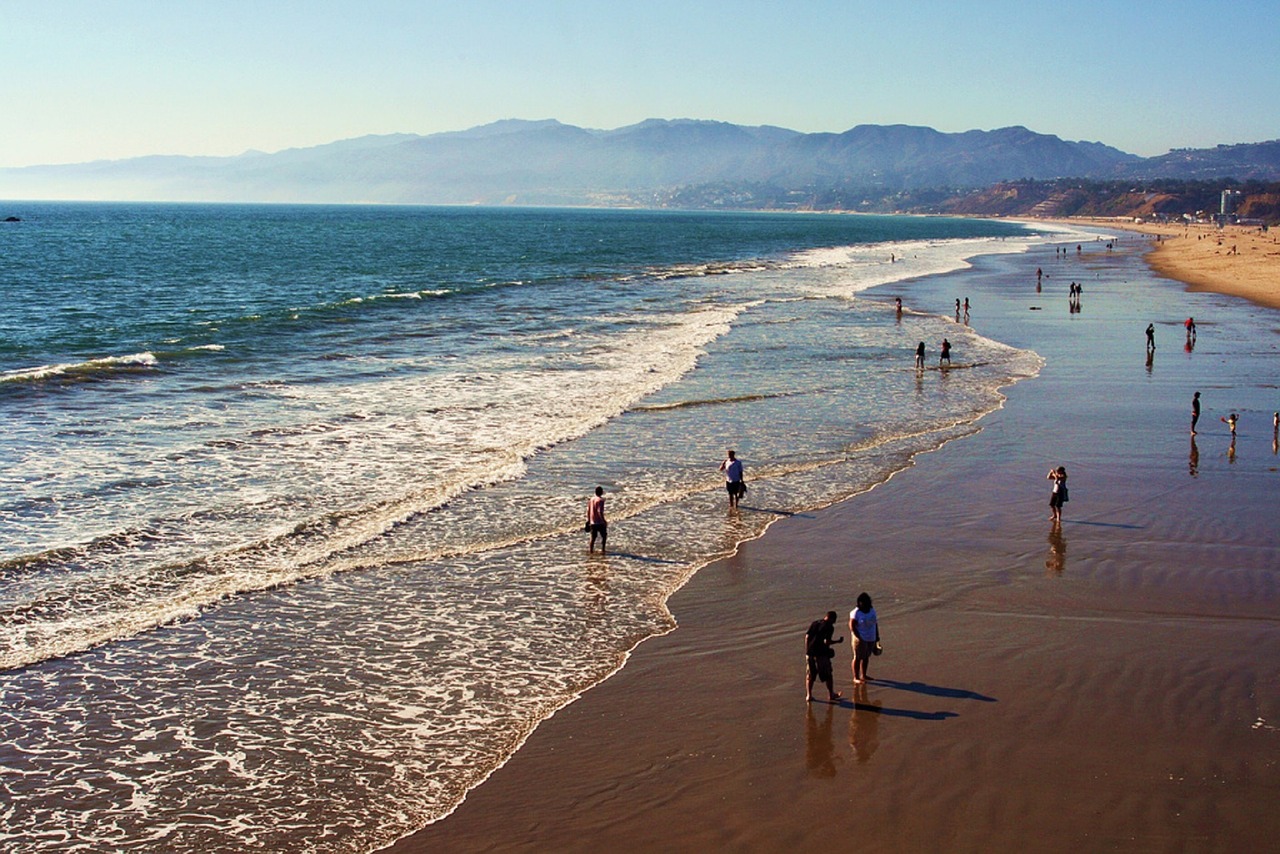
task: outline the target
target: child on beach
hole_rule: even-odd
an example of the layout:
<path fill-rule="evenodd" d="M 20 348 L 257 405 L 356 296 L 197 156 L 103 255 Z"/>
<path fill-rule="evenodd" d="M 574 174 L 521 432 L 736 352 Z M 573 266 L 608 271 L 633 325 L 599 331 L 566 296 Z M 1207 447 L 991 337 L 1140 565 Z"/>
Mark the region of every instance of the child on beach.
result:
<path fill-rule="evenodd" d="M 1056 524 L 1061 522 L 1062 505 L 1069 500 L 1067 486 L 1067 472 L 1063 465 L 1049 471 L 1047 478 L 1053 481 L 1050 503 L 1051 511 L 1051 520 Z"/>
<path fill-rule="evenodd" d="M 1232 436 L 1236 435 L 1236 427 L 1238 419 L 1238 413 L 1232 412 L 1229 416 L 1220 418 L 1220 420 L 1228 425 Z"/>

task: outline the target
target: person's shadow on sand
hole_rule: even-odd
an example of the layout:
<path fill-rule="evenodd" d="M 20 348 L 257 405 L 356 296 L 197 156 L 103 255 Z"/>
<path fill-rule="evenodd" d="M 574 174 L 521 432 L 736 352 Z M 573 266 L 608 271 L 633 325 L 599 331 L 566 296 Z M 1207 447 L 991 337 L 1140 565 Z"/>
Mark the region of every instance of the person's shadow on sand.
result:
<path fill-rule="evenodd" d="M 927 712 L 918 710 L 888 707 L 877 704 L 864 703 L 842 699 L 837 702 L 841 707 L 864 713 L 868 712 L 889 717 L 900 717 L 925 721 L 938 721 L 960 716 L 956 712 L 946 711 Z"/>
<path fill-rule="evenodd" d="M 857 712 L 867 712 L 892 717 L 902 717 L 918 720 L 942 720 L 959 716 L 958 712 L 946 711 L 929 712 L 911 709 L 888 707 L 878 703 L 874 704 L 863 702 L 864 695 L 858 693 L 853 700 L 841 699 L 838 704 L 844 707 L 853 709 Z M 930 696 L 954 699 L 976 700 L 984 702 L 998 702 L 993 698 L 966 690 L 929 685 L 921 682 L 904 682 L 876 677 L 871 685 L 923 694 Z"/>
<path fill-rule="evenodd" d="M 888 679 L 876 678 L 873 684 L 898 690 L 909 691 L 939 697 L 974 700 L 985 702 L 998 702 L 995 698 L 989 697 L 969 690 L 930 685 L 919 682 L 902 682 Z"/>

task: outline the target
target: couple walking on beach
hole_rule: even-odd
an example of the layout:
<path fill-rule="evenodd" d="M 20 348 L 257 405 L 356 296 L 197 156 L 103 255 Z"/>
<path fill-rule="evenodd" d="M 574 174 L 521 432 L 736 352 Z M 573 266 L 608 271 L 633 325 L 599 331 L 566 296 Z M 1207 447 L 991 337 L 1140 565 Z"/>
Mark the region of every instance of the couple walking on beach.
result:
<path fill-rule="evenodd" d="M 833 639 L 834 627 L 838 614 L 830 610 L 824 617 L 811 623 L 806 633 L 807 682 L 806 701 L 812 703 L 814 682 L 821 680 L 828 690 L 830 702 L 836 702 L 844 695 L 834 690 L 832 663 L 835 653 L 833 646 L 843 642 L 843 636 Z M 852 672 L 855 687 L 869 680 L 867 669 L 871 656 L 880 654 L 881 650 L 878 618 L 869 594 L 863 592 L 856 598 L 857 606 L 850 612 L 849 625 L 853 648 Z"/>

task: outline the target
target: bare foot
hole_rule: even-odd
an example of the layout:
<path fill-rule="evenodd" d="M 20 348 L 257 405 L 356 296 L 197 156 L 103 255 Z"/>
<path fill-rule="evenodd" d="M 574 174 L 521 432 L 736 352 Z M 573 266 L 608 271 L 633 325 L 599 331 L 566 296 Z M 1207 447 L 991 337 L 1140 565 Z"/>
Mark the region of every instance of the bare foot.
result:
<path fill-rule="evenodd" d="M 835 702 L 843 697 L 842 692 L 837 692 L 830 697 L 830 702 Z"/>

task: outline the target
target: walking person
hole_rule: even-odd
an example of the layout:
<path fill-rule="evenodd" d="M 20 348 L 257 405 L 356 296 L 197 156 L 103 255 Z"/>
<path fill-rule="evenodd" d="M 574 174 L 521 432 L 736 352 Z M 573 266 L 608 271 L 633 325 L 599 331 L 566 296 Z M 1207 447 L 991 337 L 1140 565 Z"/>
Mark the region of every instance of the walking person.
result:
<path fill-rule="evenodd" d="M 590 534 L 590 552 L 594 553 L 597 537 L 599 538 L 601 547 L 601 554 L 606 554 L 607 538 L 607 522 L 605 516 L 605 500 L 602 487 L 596 486 L 593 498 L 589 499 L 587 510 L 586 529 Z"/>
<path fill-rule="evenodd" d="M 1149 324 L 1146 330 L 1147 351 L 1150 352 L 1154 351 L 1155 347 L 1154 336 L 1154 325 L 1150 323 Z"/>
<path fill-rule="evenodd" d="M 1067 473 L 1064 466 L 1059 466 L 1048 473 L 1047 478 L 1053 481 L 1050 501 L 1051 519 L 1055 524 L 1061 524 L 1062 506 L 1069 499 L 1067 484 Z"/>
<path fill-rule="evenodd" d="M 857 598 L 855 609 L 850 612 L 849 624 L 854 646 L 852 667 L 854 685 L 860 685 L 869 680 L 867 669 L 870 657 L 877 653 L 880 640 L 877 615 L 868 592 L 861 592 Z"/>
<path fill-rule="evenodd" d="M 737 507 L 740 499 L 746 492 L 742 462 L 736 458 L 735 451 L 731 449 L 727 451 L 727 458 L 719 465 L 719 471 L 724 473 L 726 480 L 726 490 L 728 494 L 729 505 L 731 509 Z"/>
<path fill-rule="evenodd" d="M 1196 427 L 1201 413 L 1200 392 L 1198 391 L 1193 394 L 1192 408 L 1191 433 L 1192 437 L 1197 434 Z"/>
<path fill-rule="evenodd" d="M 916 349 L 915 364 L 917 369 L 923 369 L 925 366 L 925 343 L 920 341 Z"/>
<path fill-rule="evenodd" d="M 835 623 L 838 616 L 835 611 L 828 611 L 824 618 L 812 622 L 806 632 L 807 683 L 806 702 L 813 702 L 813 688 L 815 681 L 820 680 L 826 685 L 830 701 L 834 702 L 842 697 L 842 693 L 834 691 L 832 668 L 834 651 L 831 647 L 842 642 L 844 637 L 832 639 Z"/>

